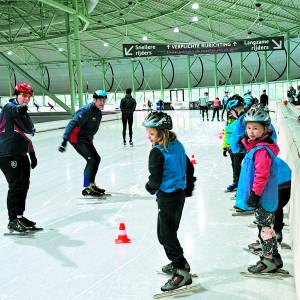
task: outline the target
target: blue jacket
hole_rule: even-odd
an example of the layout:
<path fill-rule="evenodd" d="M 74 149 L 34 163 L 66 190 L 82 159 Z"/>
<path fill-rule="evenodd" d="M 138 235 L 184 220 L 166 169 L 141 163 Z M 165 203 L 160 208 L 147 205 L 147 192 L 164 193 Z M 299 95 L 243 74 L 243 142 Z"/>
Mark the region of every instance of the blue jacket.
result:
<path fill-rule="evenodd" d="M 155 148 L 158 148 L 162 153 L 164 157 L 164 162 L 162 182 L 158 189 L 166 193 L 171 193 L 179 189 L 185 189 L 186 185 L 186 171 L 187 167 L 185 150 L 182 144 L 177 140 L 169 143 L 167 146 L 168 152 L 163 147 L 156 145 Z"/>
<path fill-rule="evenodd" d="M 12 157 L 25 156 L 29 152 L 34 152 L 31 140 L 31 136 L 33 136 L 35 131 L 34 126 L 29 115 L 25 112 L 21 113 L 19 111 L 20 106 L 15 99 L 11 99 L 9 103 L 4 106 L 0 113 L 0 157 Z"/>
<path fill-rule="evenodd" d="M 253 158 L 256 151 L 260 149 L 266 149 L 268 152 L 272 160 L 272 163 L 270 171 L 270 175 L 266 186 L 260 199 L 260 204 L 262 208 L 269 212 L 273 212 L 277 209 L 278 203 L 278 175 L 279 171 L 278 168 L 277 159 L 273 152 L 266 146 L 256 146 L 247 153 L 243 161 L 239 180 L 238 185 L 236 205 L 239 208 L 245 210 L 253 210 L 253 208 L 249 208 L 246 202 L 249 197 L 252 188 L 255 175 L 254 162 Z"/>
<path fill-rule="evenodd" d="M 65 140 L 69 140 L 72 144 L 83 143 L 92 143 L 94 135 L 96 134 L 99 128 L 102 117 L 102 112 L 97 108 L 93 102 L 88 104 L 87 104 L 79 109 L 75 114 L 75 115 L 68 124 L 65 130 L 63 137 Z"/>

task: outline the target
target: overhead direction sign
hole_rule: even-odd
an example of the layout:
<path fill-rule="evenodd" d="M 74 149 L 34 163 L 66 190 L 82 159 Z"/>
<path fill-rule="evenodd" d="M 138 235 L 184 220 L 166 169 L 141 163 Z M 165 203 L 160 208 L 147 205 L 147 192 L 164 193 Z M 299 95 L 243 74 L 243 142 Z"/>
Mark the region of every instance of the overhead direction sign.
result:
<path fill-rule="evenodd" d="M 166 44 L 147 43 L 145 44 L 123 44 L 123 57 L 137 57 L 160 56 L 183 55 L 206 54 L 237 52 L 246 52 L 269 51 L 284 50 L 284 36 L 278 36 L 276 37 L 270 37 L 251 39 L 239 40 L 228 42 L 210 42 L 188 43 Z"/>

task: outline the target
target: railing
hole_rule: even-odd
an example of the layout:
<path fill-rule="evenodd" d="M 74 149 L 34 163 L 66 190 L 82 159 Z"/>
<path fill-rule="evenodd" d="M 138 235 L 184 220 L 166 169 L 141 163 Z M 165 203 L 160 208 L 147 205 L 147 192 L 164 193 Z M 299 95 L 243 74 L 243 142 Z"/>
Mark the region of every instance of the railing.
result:
<path fill-rule="evenodd" d="M 299 120 L 300 112 L 296 107 L 290 104 L 285 105 L 281 102 L 278 102 L 276 112 L 279 133 L 278 136 L 278 144 L 280 148 L 280 155 L 289 165 L 292 170 L 292 179 L 291 196 L 289 204 L 289 214 L 290 236 L 294 260 L 294 273 L 297 293 L 298 297 L 297 299 L 300 299 L 300 225 L 300 124 Z"/>

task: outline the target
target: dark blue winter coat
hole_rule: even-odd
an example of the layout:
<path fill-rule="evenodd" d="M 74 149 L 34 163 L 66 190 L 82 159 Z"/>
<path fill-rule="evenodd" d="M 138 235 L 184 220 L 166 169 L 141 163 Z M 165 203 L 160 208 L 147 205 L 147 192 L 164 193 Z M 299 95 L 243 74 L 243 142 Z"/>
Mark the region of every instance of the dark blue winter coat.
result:
<path fill-rule="evenodd" d="M 94 135 L 96 134 L 99 128 L 102 117 L 102 112 L 97 108 L 93 102 L 88 104 L 87 104 L 79 109 L 75 114 L 75 115 L 71 120 L 67 126 L 63 137 L 65 140 L 69 140 L 72 144 L 83 143 L 92 143 Z"/>

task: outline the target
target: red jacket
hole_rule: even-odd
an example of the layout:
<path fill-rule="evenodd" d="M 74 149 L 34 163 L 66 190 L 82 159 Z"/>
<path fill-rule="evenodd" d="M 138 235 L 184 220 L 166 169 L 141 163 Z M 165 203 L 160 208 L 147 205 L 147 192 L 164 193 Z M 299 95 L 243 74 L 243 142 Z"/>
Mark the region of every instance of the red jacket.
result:
<path fill-rule="evenodd" d="M 266 149 L 260 149 L 255 152 L 254 157 L 255 177 L 253 183 L 252 190 L 256 195 L 261 196 L 267 183 L 270 175 L 270 170 L 272 161 Z M 241 141 L 248 152 L 256 146 L 265 146 L 269 148 L 273 152 L 276 157 L 279 152 L 279 148 L 275 142 L 267 135 L 259 139 L 252 140 L 245 138 Z"/>

